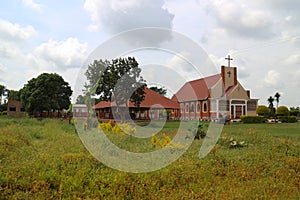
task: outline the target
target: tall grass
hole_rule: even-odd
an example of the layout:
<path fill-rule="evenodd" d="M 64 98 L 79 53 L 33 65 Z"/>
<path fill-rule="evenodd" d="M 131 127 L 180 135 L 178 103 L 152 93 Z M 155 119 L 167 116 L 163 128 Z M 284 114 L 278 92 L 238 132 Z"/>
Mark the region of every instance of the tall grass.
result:
<path fill-rule="evenodd" d="M 0 117 L 0 199 L 300 199 L 300 124 L 246 125 L 242 124 L 236 124 L 225 126 L 221 137 L 212 152 L 205 158 L 200 160 L 197 155 L 203 140 L 196 140 L 185 154 L 171 165 L 158 171 L 142 174 L 133 174 L 116 171 L 105 166 L 92 157 L 83 146 L 73 127 L 65 121 L 47 119 L 40 121 L 33 119 L 17 119 Z M 132 143 L 129 148 L 133 150 L 145 150 L 153 148 L 150 139 L 140 142 L 134 141 L 136 148 Z M 240 141 L 244 141 L 248 146 L 234 149 L 230 147 L 230 138 Z M 113 136 L 114 141 L 122 146 L 130 140 L 127 136 L 121 137 Z M 163 132 L 171 134 L 177 124 L 167 124 Z"/>

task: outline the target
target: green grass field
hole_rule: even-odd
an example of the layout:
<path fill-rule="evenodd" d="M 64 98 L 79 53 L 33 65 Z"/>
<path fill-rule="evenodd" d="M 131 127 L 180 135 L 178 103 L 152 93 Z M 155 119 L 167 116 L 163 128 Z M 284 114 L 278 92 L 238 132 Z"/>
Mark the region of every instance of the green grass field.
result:
<path fill-rule="evenodd" d="M 136 174 L 122 172 L 106 167 L 90 155 L 82 144 L 74 128 L 65 121 L 47 119 L 40 121 L 33 119 L 16 119 L 0 116 L 0 199 L 300 199 L 300 123 L 290 124 L 232 124 L 224 127 L 222 135 L 217 144 L 209 155 L 203 159 L 199 159 L 198 154 L 203 140 L 195 140 L 187 152 L 179 159 L 167 167 L 155 172 Z M 112 139 L 121 146 L 133 141 L 129 149 L 143 152 L 154 148 L 149 139 L 145 139 L 141 142 L 127 138 L 131 136 L 113 136 Z M 178 125 L 174 122 L 166 124 L 162 132 L 171 135 Z M 232 138 L 237 141 L 244 141 L 247 145 L 242 148 L 229 148 Z"/>

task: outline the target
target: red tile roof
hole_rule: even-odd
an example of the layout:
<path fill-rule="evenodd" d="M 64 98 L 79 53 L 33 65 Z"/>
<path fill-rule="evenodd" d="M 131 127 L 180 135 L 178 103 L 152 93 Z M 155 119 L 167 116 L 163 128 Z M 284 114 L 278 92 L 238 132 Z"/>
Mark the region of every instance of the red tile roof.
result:
<path fill-rule="evenodd" d="M 185 83 L 185 84 L 172 98 L 173 101 L 176 101 L 180 102 L 197 100 L 201 99 L 205 99 L 209 97 L 209 89 L 213 87 L 218 81 L 222 79 L 221 75 L 219 74 L 200 79 L 195 80 Z"/>
<path fill-rule="evenodd" d="M 180 105 L 176 102 L 164 96 L 159 94 L 148 88 L 145 88 L 145 97 L 144 101 L 141 102 L 140 107 L 143 108 L 162 108 L 162 107 L 166 109 L 179 109 L 180 107 Z M 94 109 L 107 108 L 111 107 L 112 106 L 116 106 L 116 105 L 113 101 L 112 103 L 110 102 L 109 102 L 104 101 L 100 102 L 93 107 Z M 133 105 L 135 104 L 131 102 L 130 101 L 128 106 L 132 108 L 136 106 Z"/>

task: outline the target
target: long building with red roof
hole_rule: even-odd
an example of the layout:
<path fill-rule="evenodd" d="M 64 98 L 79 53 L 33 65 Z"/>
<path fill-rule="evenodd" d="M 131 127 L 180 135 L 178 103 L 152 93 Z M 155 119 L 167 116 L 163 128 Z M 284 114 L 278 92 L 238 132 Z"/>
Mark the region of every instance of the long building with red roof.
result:
<path fill-rule="evenodd" d="M 127 106 L 128 106 L 131 117 L 135 119 L 159 119 L 163 117 L 166 117 L 171 119 L 175 119 L 180 117 L 180 105 L 179 103 L 159 94 L 148 88 L 145 88 L 145 99 L 143 100 L 138 109 L 132 102 L 128 102 Z M 116 107 L 116 104 L 113 102 L 102 101 L 95 105 L 94 108 L 96 111 L 99 118 L 104 119 L 114 119 L 112 108 Z M 125 108 L 125 105 L 120 107 Z"/>

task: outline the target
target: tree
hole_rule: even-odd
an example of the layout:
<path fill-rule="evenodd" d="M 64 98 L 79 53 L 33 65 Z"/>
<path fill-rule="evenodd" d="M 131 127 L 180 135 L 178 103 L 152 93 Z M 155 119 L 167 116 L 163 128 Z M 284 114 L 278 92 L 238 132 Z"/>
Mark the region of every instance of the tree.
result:
<path fill-rule="evenodd" d="M 168 90 L 163 87 L 159 88 L 159 87 L 154 86 L 152 87 L 148 88 L 164 96 L 166 95 L 167 91 Z"/>
<path fill-rule="evenodd" d="M 267 101 L 268 101 L 269 105 L 270 115 L 273 116 L 274 116 L 275 111 L 274 110 L 274 106 L 273 101 L 274 103 L 274 98 L 271 96 L 270 96 Z"/>
<path fill-rule="evenodd" d="M 78 97 L 76 99 L 76 104 L 85 104 L 85 97 L 82 95 L 78 95 Z"/>
<path fill-rule="evenodd" d="M 20 97 L 20 91 L 12 90 L 8 90 L 8 100 L 20 101 L 21 100 Z"/>
<path fill-rule="evenodd" d="M 281 106 L 279 107 L 278 107 L 276 111 L 276 115 L 281 116 L 288 116 L 289 114 L 289 109 L 285 106 Z"/>
<path fill-rule="evenodd" d="M 296 107 L 290 107 L 290 115 L 292 116 L 296 116 L 296 117 L 300 116 L 300 108 L 298 107 L 294 108 Z"/>
<path fill-rule="evenodd" d="M 6 87 L 4 85 L 0 85 L 0 104 L 2 104 L 2 99 L 5 94 L 6 91 Z"/>
<path fill-rule="evenodd" d="M 126 58 L 122 58 L 114 59 L 111 61 L 105 61 L 105 67 L 104 71 L 95 73 L 100 75 L 97 82 L 94 87 L 90 89 L 91 94 L 95 94 L 99 95 L 101 101 L 111 101 L 116 103 L 117 109 L 117 114 L 121 105 L 125 105 L 127 109 L 128 105 L 127 102 L 129 101 L 133 102 L 135 106 L 139 107 L 140 103 L 144 100 L 145 96 L 145 92 L 144 90 L 146 85 L 145 81 L 141 75 L 140 76 L 141 70 L 139 67 L 137 62 L 134 57 L 130 57 Z M 103 65 L 103 62 L 95 62 L 94 60 L 93 66 L 98 69 L 103 68 L 96 65 Z M 87 77 L 90 83 L 89 85 L 93 85 L 94 78 Z M 124 115 L 121 115 L 123 120 Z"/>
<path fill-rule="evenodd" d="M 101 60 L 94 60 L 94 62 L 88 65 L 88 68 L 86 72 L 85 71 L 85 75 L 89 83 L 84 87 L 88 88 L 94 88 L 97 83 L 99 79 L 103 74 L 103 73 L 108 66 L 109 66 L 110 62 L 107 60 L 104 61 L 100 59 Z"/>
<path fill-rule="evenodd" d="M 258 114 L 260 116 L 268 116 L 270 112 L 269 108 L 268 107 L 263 105 L 259 105 L 256 110 L 256 114 Z"/>
<path fill-rule="evenodd" d="M 72 91 L 69 85 L 69 83 L 65 82 L 61 76 L 57 74 L 52 74 L 44 73 L 35 78 L 31 79 L 20 91 L 21 100 L 24 106 L 26 111 L 31 113 L 34 112 L 39 112 L 40 114 L 44 111 L 56 111 L 54 110 L 60 111 L 69 107 L 70 103 L 70 96 L 72 95 Z"/>
<path fill-rule="evenodd" d="M 274 96 L 277 103 L 276 108 L 277 110 L 279 103 L 279 99 L 281 95 L 277 92 L 276 93 Z"/>

